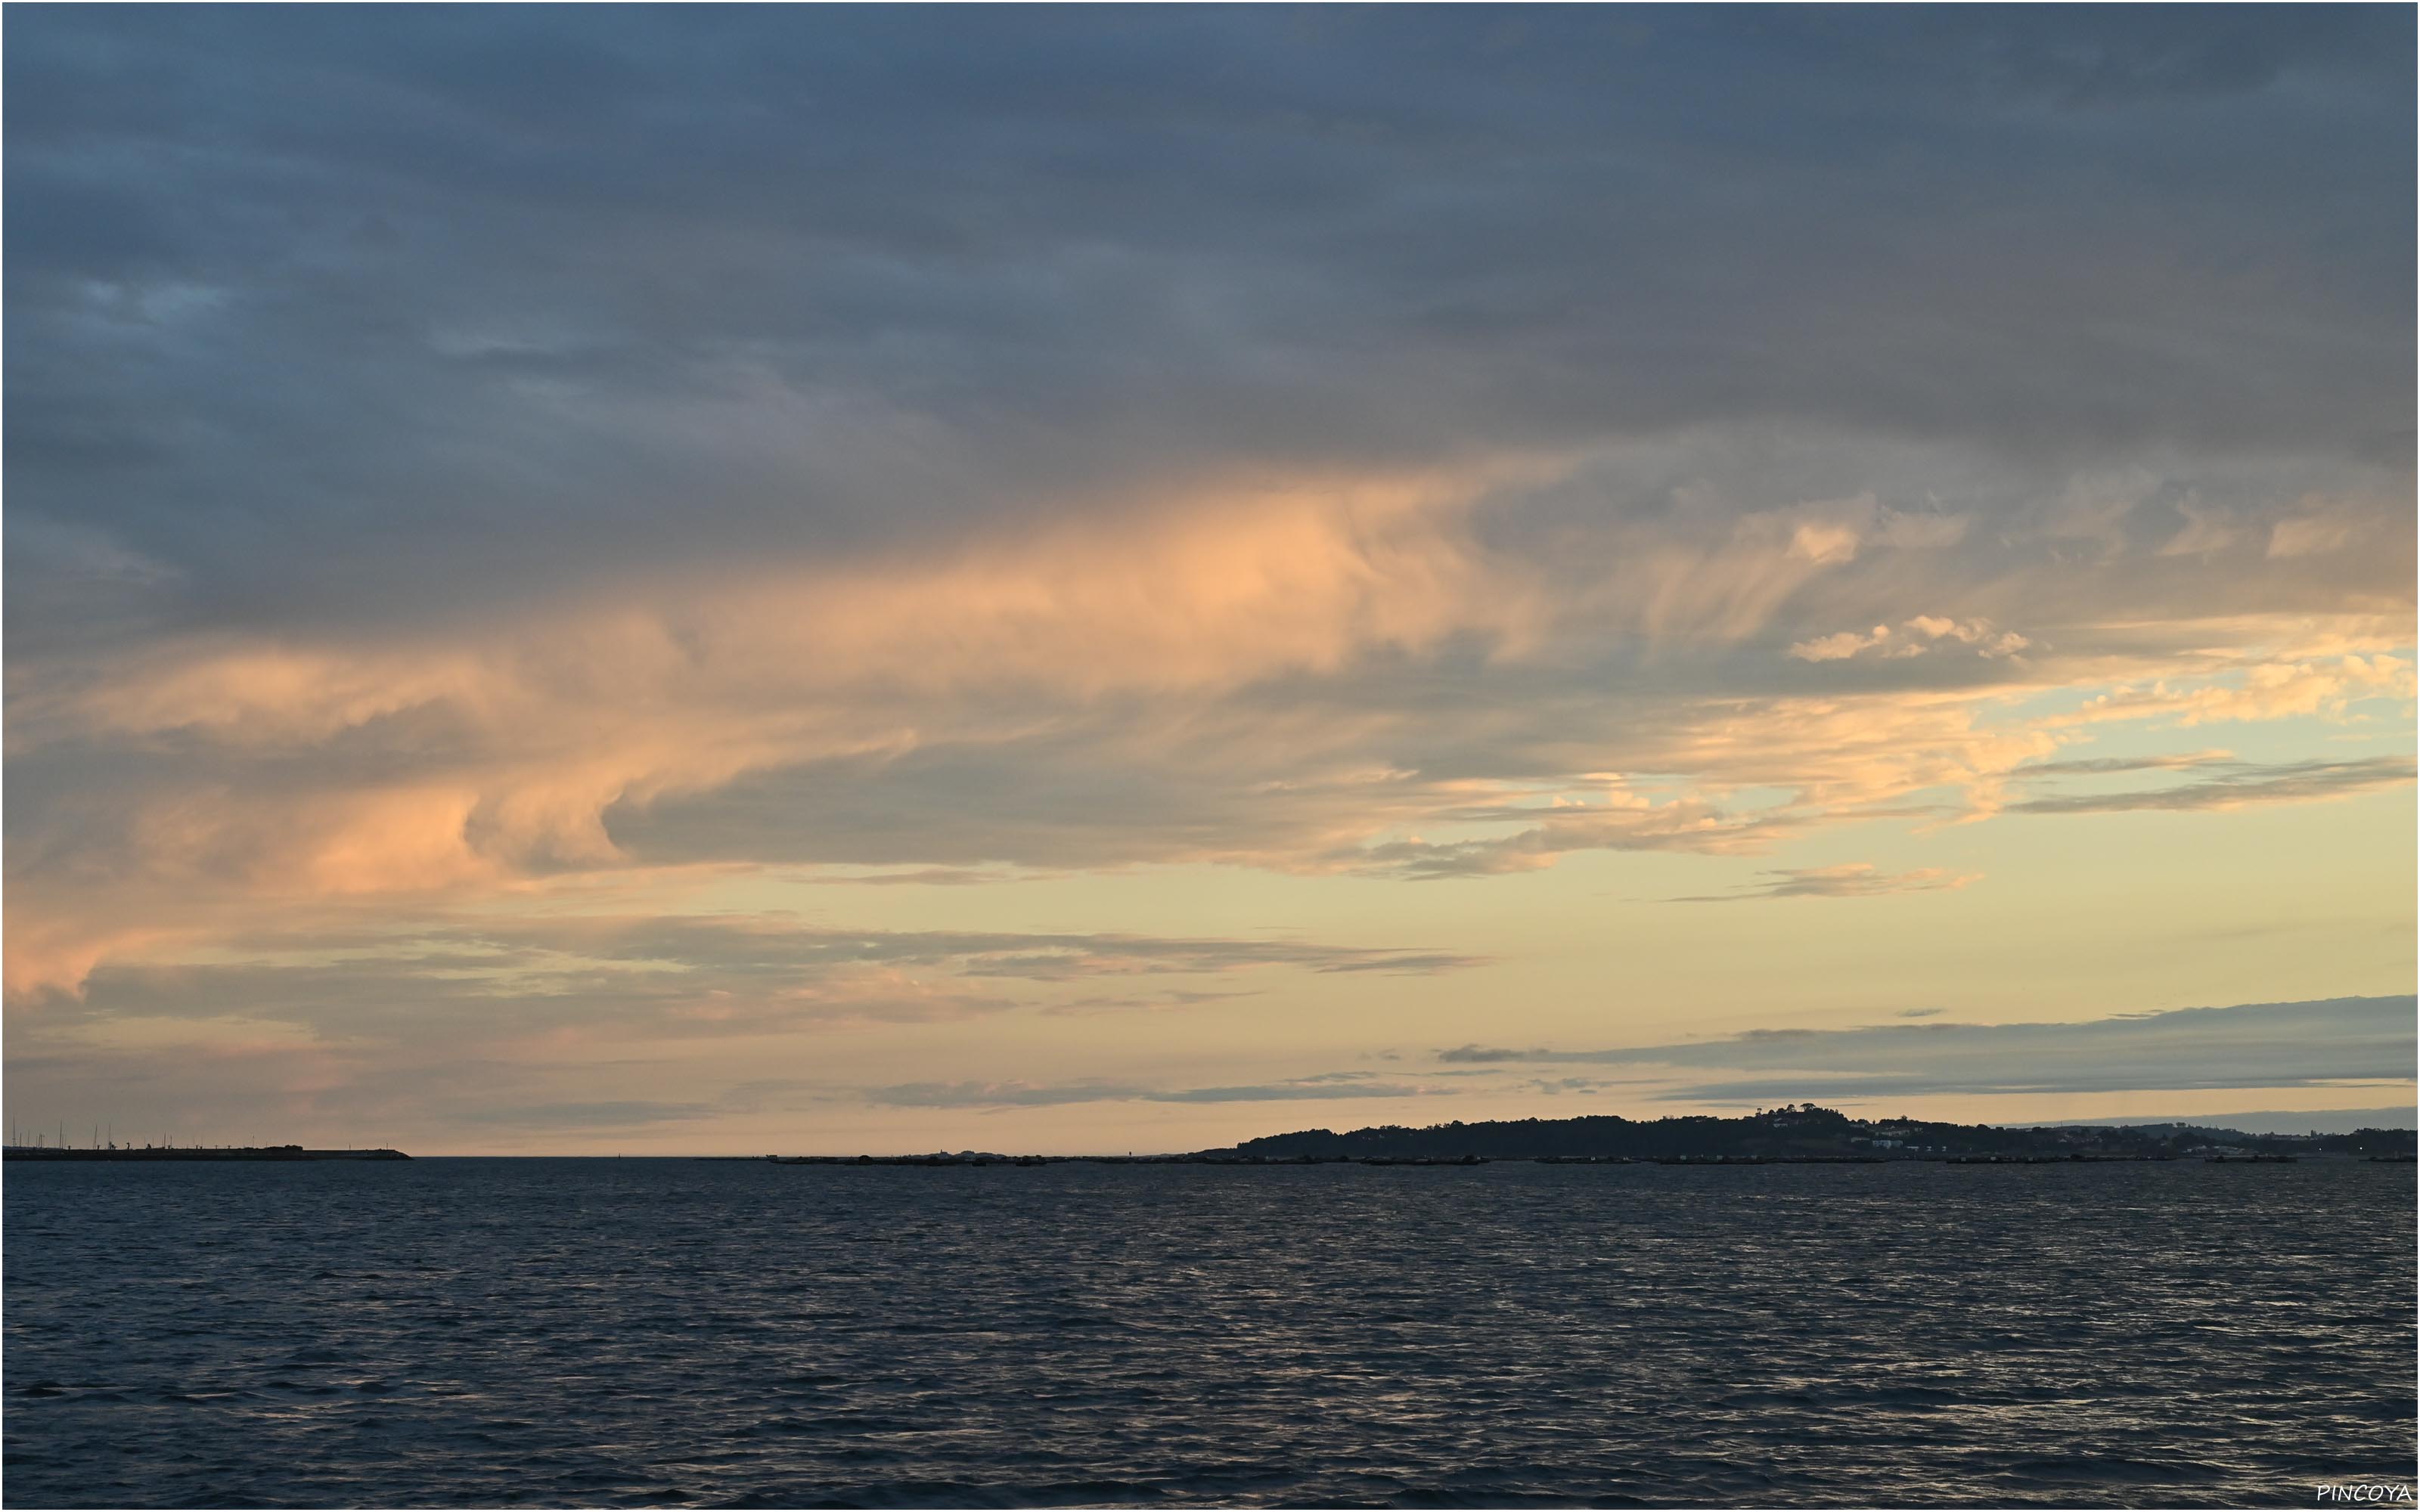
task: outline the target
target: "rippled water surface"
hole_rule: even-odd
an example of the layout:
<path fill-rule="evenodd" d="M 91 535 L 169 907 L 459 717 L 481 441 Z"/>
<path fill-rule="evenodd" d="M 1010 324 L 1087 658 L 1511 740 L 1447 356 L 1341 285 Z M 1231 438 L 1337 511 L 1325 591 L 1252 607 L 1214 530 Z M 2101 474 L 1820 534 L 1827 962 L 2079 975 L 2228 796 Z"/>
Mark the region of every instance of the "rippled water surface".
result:
<path fill-rule="evenodd" d="M 2411 1476 L 2415 1450 L 2413 1169 L 2388 1165 L 1783 1166 L 1687 1170 L 1652 1166 L 843 1168 L 708 1162 L 424 1160 L 394 1165 L 9 1166 L 6 1176 L 5 1490 L 8 1504 L 1247 1504 L 1774 1503 L 2311 1505 L 2318 1481 Z"/>

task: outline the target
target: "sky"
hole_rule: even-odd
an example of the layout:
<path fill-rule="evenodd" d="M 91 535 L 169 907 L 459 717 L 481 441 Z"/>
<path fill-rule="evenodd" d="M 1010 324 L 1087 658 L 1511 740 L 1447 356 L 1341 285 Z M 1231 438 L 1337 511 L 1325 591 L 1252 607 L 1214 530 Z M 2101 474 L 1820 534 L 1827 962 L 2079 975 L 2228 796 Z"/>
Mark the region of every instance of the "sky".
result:
<path fill-rule="evenodd" d="M 2414 1066 L 2414 25 L 2409 8 L 42 8 L 5 15 L 6 1102 L 21 1131 L 504 1153 L 1187 1150 L 1302 1127 L 1737 1111 L 1790 1101 L 1973 1122 L 2411 1106 Z"/>

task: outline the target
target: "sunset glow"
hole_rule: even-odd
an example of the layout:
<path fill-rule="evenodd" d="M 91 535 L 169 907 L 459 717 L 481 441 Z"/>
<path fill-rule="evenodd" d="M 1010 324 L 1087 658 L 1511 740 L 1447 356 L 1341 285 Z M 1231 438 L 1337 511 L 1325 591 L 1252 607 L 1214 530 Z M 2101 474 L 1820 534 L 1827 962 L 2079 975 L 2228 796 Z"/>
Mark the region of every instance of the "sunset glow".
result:
<path fill-rule="evenodd" d="M 512 1153 L 1191 1149 L 1290 1129 L 1824 1103 L 1858 1113 L 2008 1120 L 2412 1106 L 2415 680 L 2410 13 L 2341 11 L 2238 55 L 2136 11 L 2081 60 L 2008 13 L 1974 33 L 1869 12 L 1351 11 L 580 13 L 318 10 L 23 8 L 8 17 L 7 1094 L 12 1118 L 162 1137 Z"/>

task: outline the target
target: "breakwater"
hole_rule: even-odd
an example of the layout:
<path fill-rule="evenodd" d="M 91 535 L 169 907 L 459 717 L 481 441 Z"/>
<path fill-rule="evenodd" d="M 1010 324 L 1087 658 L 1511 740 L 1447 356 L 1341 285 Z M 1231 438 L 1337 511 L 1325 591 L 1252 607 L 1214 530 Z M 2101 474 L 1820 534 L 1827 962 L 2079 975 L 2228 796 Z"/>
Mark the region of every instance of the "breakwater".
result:
<path fill-rule="evenodd" d="M 311 1149 L 290 1145 L 268 1147 L 121 1147 L 80 1148 L 47 1146 L 9 1146 L 0 1149 L 0 1158 L 8 1161 L 71 1162 L 401 1161 L 411 1157 L 393 1149 Z"/>

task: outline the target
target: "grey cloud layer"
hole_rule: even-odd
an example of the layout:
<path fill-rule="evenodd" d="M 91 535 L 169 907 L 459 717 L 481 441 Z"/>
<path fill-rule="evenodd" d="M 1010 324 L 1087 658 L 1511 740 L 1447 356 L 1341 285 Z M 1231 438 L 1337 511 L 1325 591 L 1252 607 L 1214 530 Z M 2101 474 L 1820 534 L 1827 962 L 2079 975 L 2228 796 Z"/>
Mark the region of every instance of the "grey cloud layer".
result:
<path fill-rule="evenodd" d="M 1785 1099 L 2151 1090 L 2411 1082 L 2420 1057 L 2413 996 L 2404 995 L 2176 1010 L 2071 1023 L 1977 1025 L 1926 1021 L 1838 1030 L 1767 1030 L 1706 1041 L 1590 1051 L 1464 1046 L 1439 1053 L 1439 1060 L 1457 1063 L 1591 1064 L 1671 1067 L 1685 1083 L 1659 1095 L 1675 1100 L 1747 1101 Z M 1751 1079 L 1707 1079 L 1710 1072 L 1762 1072 Z"/>
<path fill-rule="evenodd" d="M 1901 873 L 1886 873 L 1869 864 L 1848 864 L 1823 868 L 1779 869 L 1761 872 L 1759 881 L 1729 893 L 1694 895 L 1670 900 L 1678 902 L 1723 903 L 1782 898 L 1862 898 L 1903 893 L 1958 889 L 1977 879 L 1972 875 L 1951 874 L 1940 869 L 1922 869 Z"/>
<path fill-rule="evenodd" d="M 2204 442 L 2402 462 L 2410 445 L 2411 16 L 2386 8 L 1790 14 L 1419 11 L 1002 11 L 936 25 L 915 12 L 39 10 L 11 20 L 8 54 L 10 529 L 55 532 L 42 573 L 155 582 L 144 611 L 191 621 L 450 611 L 621 563 L 927 533 L 941 522 L 1192 458 L 1390 460 L 1767 420 L 1948 438 L 2009 450 Z"/>

